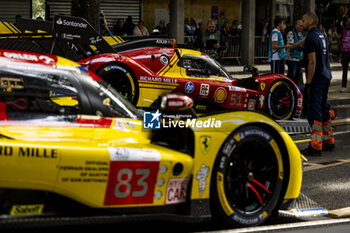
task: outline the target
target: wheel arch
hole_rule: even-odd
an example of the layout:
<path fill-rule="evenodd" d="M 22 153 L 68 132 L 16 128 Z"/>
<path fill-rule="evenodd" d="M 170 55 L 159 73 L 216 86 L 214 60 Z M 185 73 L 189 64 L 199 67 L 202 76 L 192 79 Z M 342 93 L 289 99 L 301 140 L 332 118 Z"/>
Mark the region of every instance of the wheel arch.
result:
<path fill-rule="evenodd" d="M 284 200 L 288 188 L 290 177 L 290 162 L 288 150 L 286 144 L 284 140 L 281 136 L 277 129 L 272 126 L 271 125 L 257 122 L 250 122 L 252 123 L 247 123 L 240 126 L 234 129 L 231 133 L 227 135 L 226 139 L 221 144 L 217 154 L 212 165 L 212 169 L 210 173 L 210 197 L 212 197 L 213 193 L 215 188 L 216 190 L 214 179 L 216 179 L 215 173 L 216 171 L 216 166 L 220 163 L 219 154 L 225 144 L 226 141 L 230 136 L 244 127 L 249 127 L 253 126 L 262 128 L 270 133 L 276 141 L 282 156 L 283 164 L 283 177 L 281 193 L 279 196 L 275 209 L 272 212 L 272 214 L 276 213 L 280 208 Z M 212 198 L 210 198 L 210 204 L 212 206 L 213 205 Z M 215 212 L 211 209 L 211 214 L 215 214 Z"/>
<path fill-rule="evenodd" d="M 96 74 L 102 78 L 102 79 L 110 84 L 114 87 L 113 82 L 113 80 L 106 81 L 105 77 L 102 77 L 101 74 L 106 67 L 111 66 L 118 66 L 122 68 L 121 70 L 120 68 L 119 72 L 124 72 L 127 76 L 127 73 L 129 73 L 131 78 L 132 79 L 134 84 L 133 89 L 134 92 L 136 97 L 134 101 L 133 102 L 134 105 L 136 105 L 140 96 L 139 84 L 138 79 L 135 72 L 134 71 L 128 64 L 124 64 L 126 63 L 120 61 L 114 60 L 115 61 L 111 61 L 101 66 L 96 70 L 95 74 Z M 123 69 L 126 71 L 125 73 L 122 69 Z"/>

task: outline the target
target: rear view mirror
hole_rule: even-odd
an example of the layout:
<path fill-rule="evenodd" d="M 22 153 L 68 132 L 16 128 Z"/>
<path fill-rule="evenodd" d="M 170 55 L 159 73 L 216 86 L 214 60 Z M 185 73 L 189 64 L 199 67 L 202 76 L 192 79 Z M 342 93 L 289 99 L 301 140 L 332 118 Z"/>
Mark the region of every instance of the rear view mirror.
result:
<path fill-rule="evenodd" d="M 193 104 L 193 100 L 189 97 L 185 95 L 179 94 L 166 94 L 162 96 L 161 101 L 161 106 L 160 106 L 162 110 L 175 111 L 179 111 L 186 110 L 192 108 Z"/>
<path fill-rule="evenodd" d="M 258 71 L 259 70 L 255 67 L 250 65 L 245 65 L 243 69 L 243 72 L 249 72 L 251 73 L 253 77 L 255 77 L 259 76 Z"/>

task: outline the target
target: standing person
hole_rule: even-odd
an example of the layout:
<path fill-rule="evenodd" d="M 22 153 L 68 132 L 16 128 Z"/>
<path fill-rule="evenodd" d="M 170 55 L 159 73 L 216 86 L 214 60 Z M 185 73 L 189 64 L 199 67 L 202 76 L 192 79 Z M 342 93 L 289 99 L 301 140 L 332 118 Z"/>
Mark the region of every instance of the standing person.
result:
<path fill-rule="evenodd" d="M 309 148 L 302 152 L 304 155 L 315 156 L 321 156 L 323 150 L 330 150 L 334 148 L 334 139 L 332 131 L 331 118 L 329 111 L 329 107 L 327 103 L 328 90 L 332 77 L 330 67 L 329 58 L 326 39 L 322 33 L 317 30 L 318 19 L 317 15 L 313 13 L 306 13 L 302 18 L 304 31 L 305 30 L 309 31 L 305 41 L 305 46 L 306 82 L 304 92 L 304 96 L 308 103 L 308 120 L 312 130 L 311 135 L 311 142 Z"/>
<path fill-rule="evenodd" d="M 211 56 L 215 59 L 219 61 L 221 61 L 220 55 L 220 51 L 222 51 L 226 49 L 225 41 L 220 32 L 220 31 L 216 30 L 216 24 L 214 20 L 210 19 L 207 24 L 207 29 L 202 31 L 198 36 L 195 42 L 195 47 L 199 48 L 204 52 Z"/>
<path fill-rule="evenodd" d="M 128 34 L 126 35 L 133 35 L 133 31 L 135 27 L 135 24 L 133 22 L 132 16 L 128 16 L 123 26 L 124 27 L 124 31 Z"/>
<path fill-rule="evenodd" d="M 329 47 L 331 53 L 337 55 L 338 53 L 338 42 L 339 36 L 337 32 L 337 27 L 336 25 L 332 25 L 332 27 L 328 30 L 327 34 L 328 32 Z"/>
<path fill-rule="evenodd" d="M 113 36 L 108 26 L 108 24 L 104 14 L 101 12 L 99 16 L 99 21 L 100 35 L 105 36 Z"/>
<path fill-rule="evenodd" d="M 276 74 L 284 74 L 285 70 L 284 65 L 284 60 L 287 56 L 286 49 L 291 48 L 291 45 L 284 45 L 284 42 L 282 32 L 283 31 L 285 30 L 286 26 L 284 22 L 285 21 L 280 18 L 276 18 L 274 21 L 275 27 L 271 32 L 269 42 L 269 60 L 271 63 L 271 73 Z"/>
<path fill-rule="evenodd" d="M 342 87 L 340 90 L 340 92 L 346 92 L 347 90 L 346 88 L 347 84 L 348 70 L 350 59 L 350 16 L 346 18 L 346 24 L 344 28 L 342 33 L 341 48 L 342 55 L 341 62 L 343 71 L 342 76 Z"/>
<path fill-rule="evenodd" d="M 155 29 L 156 29 L 160 32 L 158 33 L 162 35 L 166 35 L 168 34 L 167 29 L 165 23 L 165 21 L 164 20 L 160 20 L 159 23 L 158 27 L 157 25 Z"/>
<path fill-rule="evenodd" d="M 133 31 L 133 35 L 138 36 L 148 36 L 150 35 L 147 28 L 144 25 L 144 23 L 141 19 L 136 27 L 135 25 L 135 27 Z"/>
<path fill-rule="evenodd" d="M 287 61 L 288 71 L 287 76 L 294 81 L 294 82 L 297 86 L 299 82 L 302 74 L 302 68 L 301 59 L 303 58 L 302 45 L 305 39 L 302 33 L 303 29 L 302 20 L 300 19 L 294 23 L 294 27 L 287 33 L 287 44 L 289 44 L 293 47 L 287 50 Z"/>
<path fill-rule="evenodd" d="M 123 19 L 118 19 L 116 25 L 113 27 L 113 31 L 114 35 L 119 36 L 127 36 L 127 34 L 124 27 L 124 23 Z"/>

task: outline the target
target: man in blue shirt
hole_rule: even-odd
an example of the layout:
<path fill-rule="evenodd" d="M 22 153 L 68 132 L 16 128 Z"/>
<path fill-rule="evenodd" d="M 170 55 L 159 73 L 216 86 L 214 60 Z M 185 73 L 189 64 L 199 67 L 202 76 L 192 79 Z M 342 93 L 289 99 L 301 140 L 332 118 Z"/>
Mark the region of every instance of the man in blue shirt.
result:
<path fill-rule="evenodd" d="M 334 140 L 331 123 L 331 117 L 329 113 L 329 107 L 327 103 L 328 90 L 332 77 L 330 68 L 327 44 L 326 39 L 322 33 L 317 30 L 318 18 L 316 14 L 312 13 L 306 13 L 302 18 L 304 31 L 305 30 L 309 31 L 305 41 L 305 54 L 306 76 L 306 83 L 304 91 L 304 97 L 308 103 L 308 120 L 312 130 L 310 147 L 302 153 L 306 155 L 313 156 L 320 156 L 322 151 L 329 150 L 334 148 Z"/>

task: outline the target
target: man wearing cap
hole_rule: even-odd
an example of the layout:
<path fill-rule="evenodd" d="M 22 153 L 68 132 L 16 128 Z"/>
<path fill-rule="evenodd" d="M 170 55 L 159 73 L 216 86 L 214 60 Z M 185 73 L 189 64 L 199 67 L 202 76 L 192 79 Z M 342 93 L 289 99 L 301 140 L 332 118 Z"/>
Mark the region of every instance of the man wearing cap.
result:
<path fill-rule="evenodd" d="M 158 30 L 160 35 L 167 35 L 168 33 L 167 34 L 167 29 L 165 23 L 165 21 L 164 20 L 160 20 L 159 23 L 159 25 L 154 29 L 157 29 Z"/>

